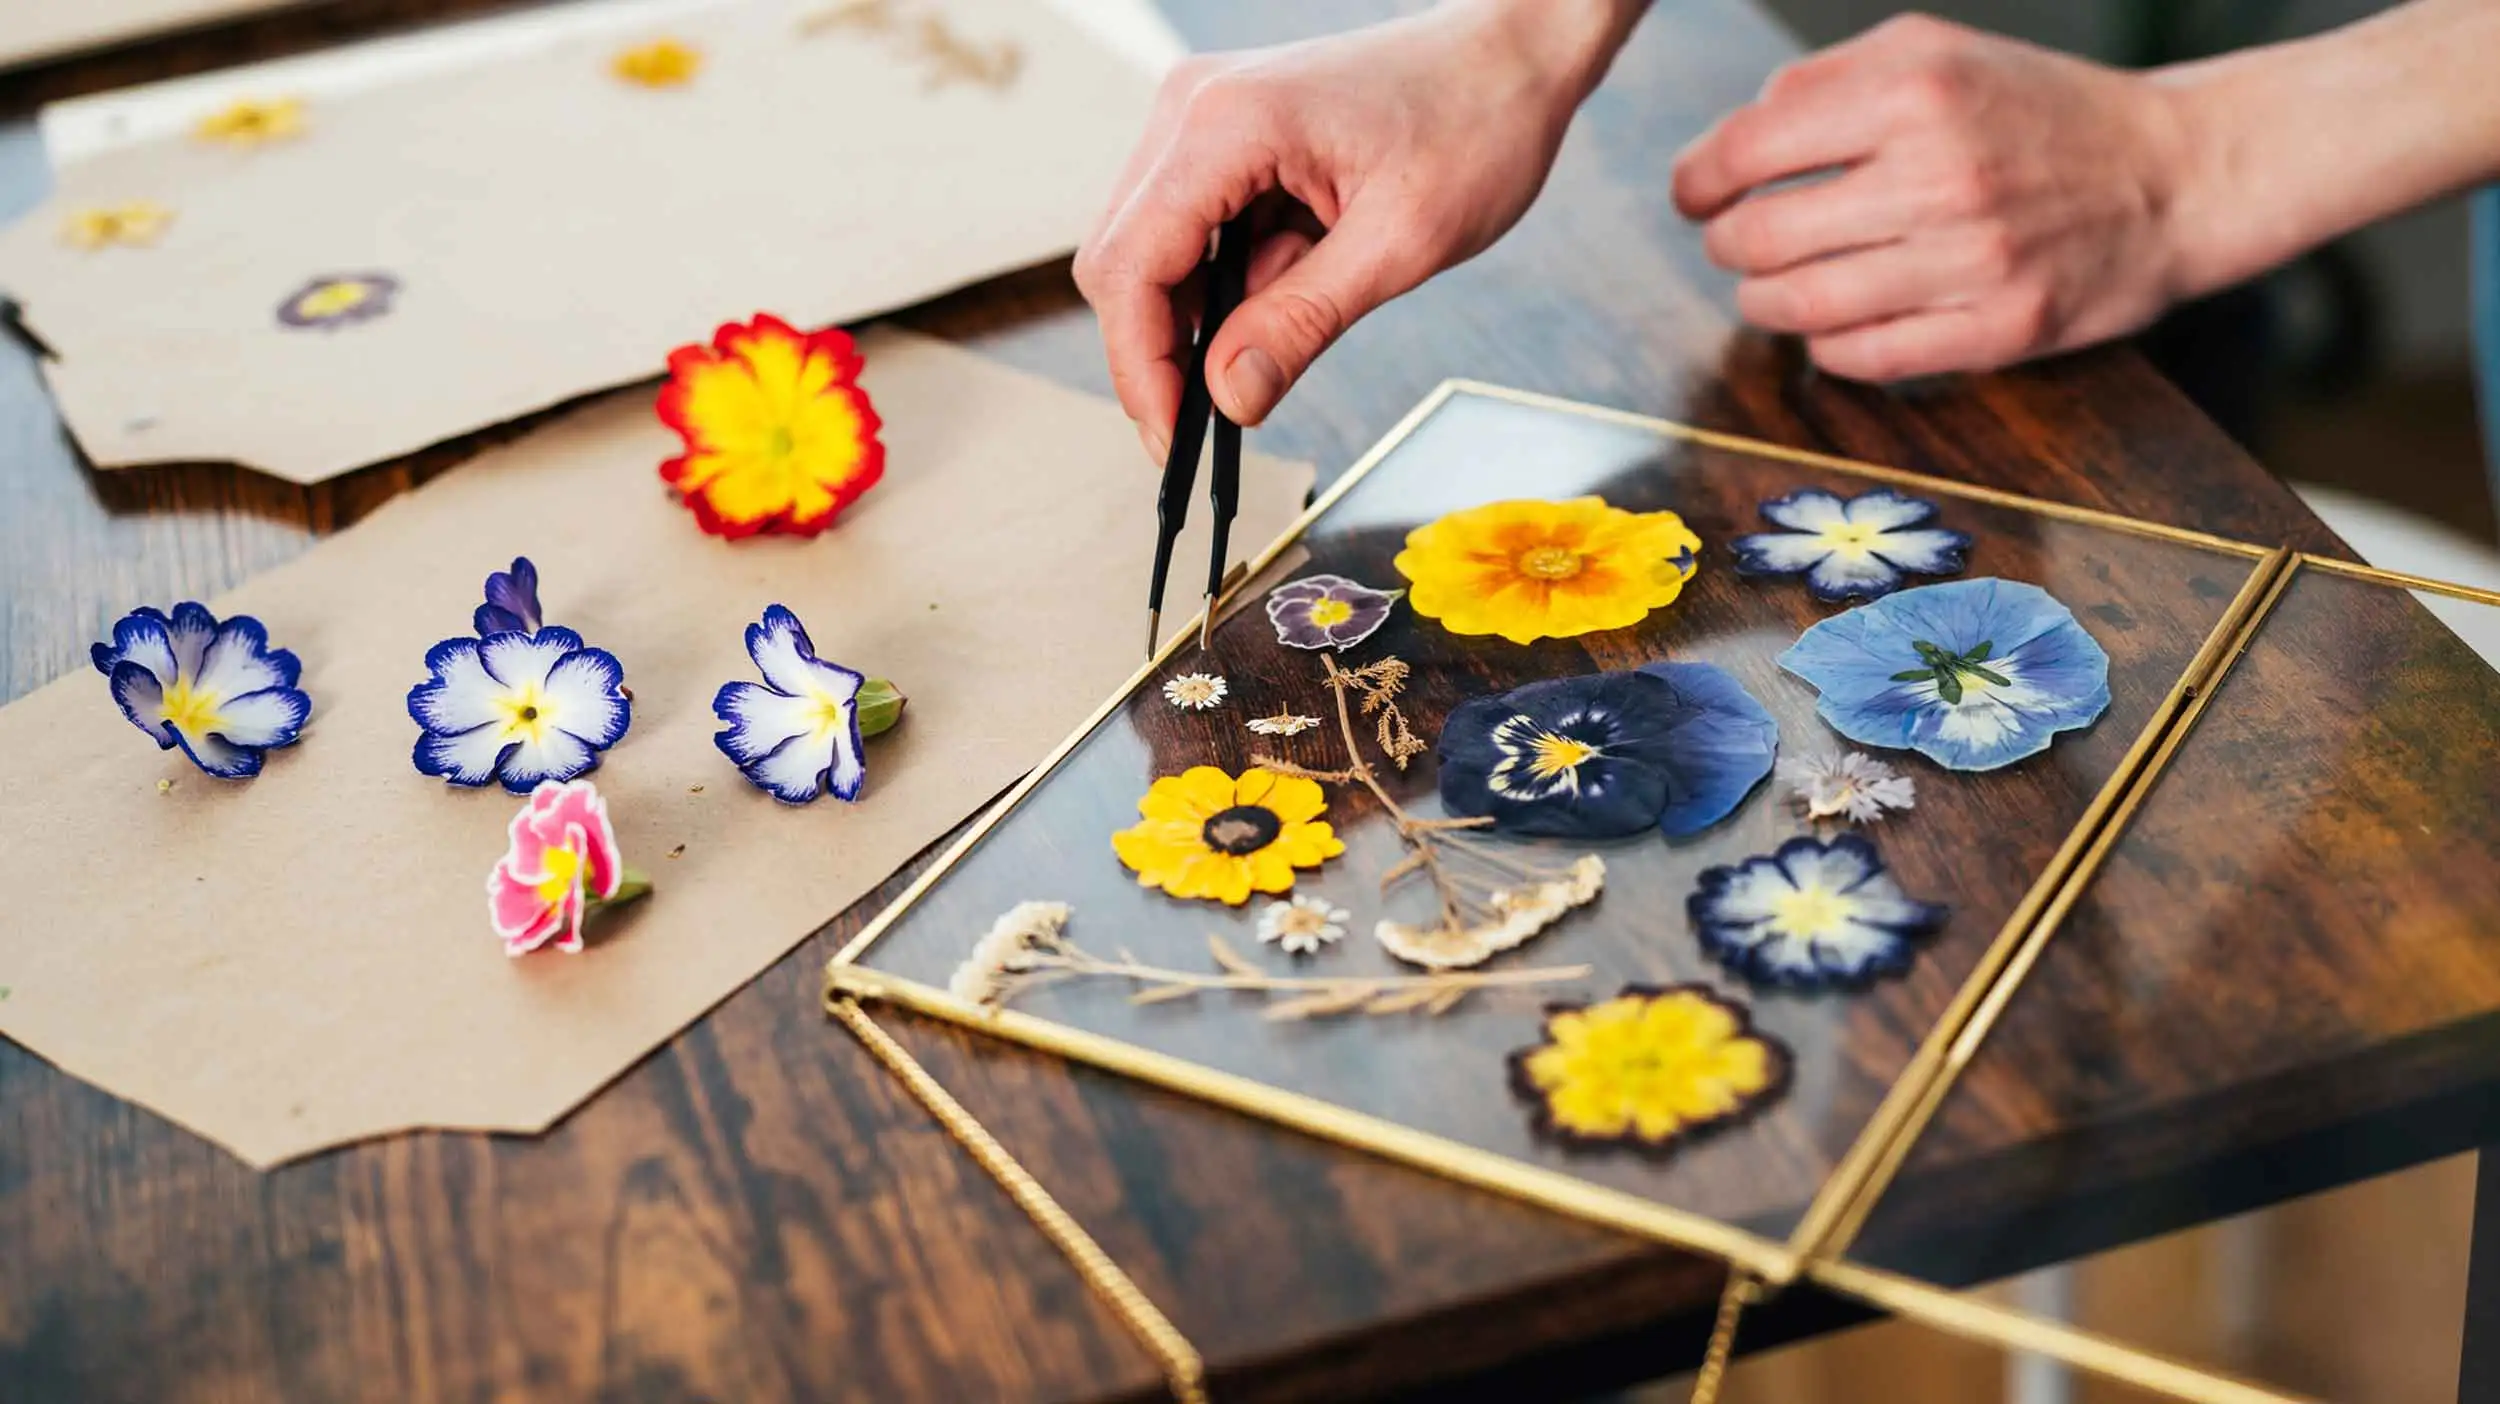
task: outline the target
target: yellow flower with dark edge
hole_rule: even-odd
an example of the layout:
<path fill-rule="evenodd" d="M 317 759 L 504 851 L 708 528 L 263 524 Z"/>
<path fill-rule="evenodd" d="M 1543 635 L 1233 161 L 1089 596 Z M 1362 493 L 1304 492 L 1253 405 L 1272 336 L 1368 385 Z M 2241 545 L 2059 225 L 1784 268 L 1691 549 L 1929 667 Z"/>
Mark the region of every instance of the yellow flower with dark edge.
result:
<path fill-rule="evenodd" d="M 1326 806 L 1325 794 L 1315 780 L 1253 768 L 1236 778 L 1214 766 L 1200 766 L 1156 780 L 1138 805 L 1143 821 L 1112 836 L 1113 848 L 1123 863 L 1137 872 L 1140 885 L 1158 887 L 1173 897 L 1212 899 L 1239 906 L 1254 892 L 1283 894 L 1292 888 L 1296 868 L 1312 868 L 1345 850 L 1329 824 L 1318 821 Z"/>
<path fill-rule="evenodd" d="M 1699 985 L 1653 987 L 1633 985 L 1602 1003 L 1547 1005 L 1543 1043 L 1510 1055 L 1513 1090 L 1535 1104 L 1539 1130 L 1566 1143 L 1626 1144 L 1661 1152 L 1686 1135 L 1739 1117 L 1784 1092 L 1791 1068 L 1791 1055 L 1777 1040 L 1751 1029 L 1748 1012 Z"/>
<path fill-rule="evenodd" d="M 1543 637 L 1568 637 L 1628 626 L 1675 600 L 1694 572 L 1700 540 L 1674 512 L 1624 512 L 1593 496 L 1559 501 L 1507 500 L 1452 513 L 1412 531 L 1393 564 L 1412 584 L 1410 606 L 1457 635 L 1494 634 L 1522 645 Z"/>
<path fill-rule="evenodd" d="M 701 64 L 701 54 L 696 48 L 672 39 L 660 39 L 624 50 L 612 60 L 611 69 L 618 78 L 647 87 L 677 86 L 689 82 Z"/>
<path fill-rule="evenodd" d="M 174 211 L 154 202 L 136 201 L 114 206 L 85 208 L 70 215 L 62 224 L 62 239 L 75 247 L 91 251 L 118 244 L 137 248 L 153 244 L 171 223 Z"/>
<path fill-rule="evenodd" d="M 199 139 L 249 147 L 296 136 L 304 130 L 303 101 L 290 97 L 267 100 L 243 98 L 199 119 L 192 130 Z"/>

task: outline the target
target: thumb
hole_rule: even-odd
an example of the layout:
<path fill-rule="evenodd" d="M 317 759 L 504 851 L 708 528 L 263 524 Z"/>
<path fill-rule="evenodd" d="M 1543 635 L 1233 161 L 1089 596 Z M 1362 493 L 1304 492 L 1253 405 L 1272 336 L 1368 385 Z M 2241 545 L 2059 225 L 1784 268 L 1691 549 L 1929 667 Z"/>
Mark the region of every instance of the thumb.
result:
<path fill-rule="evenodd" d="M 1401 241 L 1387 237 L 1351 213 L 1270 284 L 1244 300 L 1217 335 L 1207 358 L 1209 388 L 1215 404 L 1237 424 L 1261 423 L 1310 365 L 1360 318 L 1422 280 L 1397 254 Z"/>

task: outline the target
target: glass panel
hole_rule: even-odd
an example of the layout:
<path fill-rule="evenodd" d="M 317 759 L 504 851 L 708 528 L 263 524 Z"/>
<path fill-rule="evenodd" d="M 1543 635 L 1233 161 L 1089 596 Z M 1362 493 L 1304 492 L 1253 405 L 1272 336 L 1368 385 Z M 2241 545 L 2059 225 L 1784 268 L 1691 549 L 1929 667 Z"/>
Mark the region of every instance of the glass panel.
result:
<path fill-rule="evenodd" d="M 1565 997 L 1606 998 L 1628 983 L 1704 982 L 1794 1051 L 1788 1092 L 1761 1114 L 1661 1155 L 1568 1149 L 1540 1136 L 1507 1080 L 1506 1055 L 1540 1038 L 1537 998 L 1474 998 L 1448 1012 L 1270 1021 L 1258 996 L 1218 994 L 1140 1006 L 1119 980 L 1074 980 L 1029 991 L 1013 1008 L 1775 1237 L 1785 1237 L 1911 1054 L 2252 574 L 2254 555 L 1940 495 L 1943 524 L 1975 536 L 1969 571 L 2038 583 L 2068 605 L 2110 654 L 2113 705 L 2098 722 L 2030 760 L 1983 775 L 1951 774 L 1906 751 L 1885 755 L 1917 780 L 1920 806 L 1870 831 L 1909 891 L 1954 906 L 1908 972 L 1857 994 L 1804 995 L 1749 988 L 1701 953 L 1683 910 L 1701 870 L 1767 852 L 1808 827 L 1776 781 L 1762 786 L 1727 820 L 1687 840 L 1516 841 L 1556 865 L 1593 850 L 1607 863 L 1603 897 L 1487 969 L 1586 963 L 1595 973 Z M 1391 563 L 1409 530 L 1445 512 L 1505 498 L 1599 494 L 1619 508 L 1678 511 L 1706 543 L 1684 597 L 1630 629 L 1523 645 L 1454 636 L 1401 604 L 1376 636 L 1342 656 L 1349 667 L 1394 654 L 1416 670 L 1400 702 L 1427 741 L 1459 700 L 1540 679 L 1671 659 L 1719 664 L 1774 714 L 1791 754 L 1837 750 L 1810 688 L 1773 662 L 1805 627 L 1832 613 L 1793 579 L 1743 580 L 1730 568 L 1729 540 L 1762 528 L 1756 504 L 1810 485 L 1852 496 L 1878 485 L 1834 469 L 1694 442 L 1653 426 L 1467 391 L 1444 401 L 1307 531 L 1302 574 L 1330 571 L 1382 589 L 1404 585 Z M 1386 977 L 1414 974 L 1370 938 L 1378 918 L 1417 919 L 1430 900 L 1412 882 L 1380 894 L 1402 844 L 1377 802 L 1355 785 L 1330 785 L 1328 814 L 1349 850 L 1296 884 L 1353 913 L 1344 941 L 1299 960 L 1257 940 L 1258 899 L 1238 909 L 1140 888 L 1109 847 L 1153 779 L 1206 763 L 1238 772 L 1263 752 L 1322 770 L 1346 764 L 1318 654 L 1281 647 L 1255 598 L 1220 627 L 1210 657 L 1185 649 L 1122 705 L 863 956 L 867 967 L 941 989 L 996 917 L 1023 899 L 1068 901 L 1076 912 L 1068 935 L 1088 950 L 1169 968 L 1209 970 L 1211 933 L 1274 974 Z M 1180 711 L 1162 697 L 1162 681 L 1192 670 L 1223 674 L 1230 694 L 1212 711 Z M 1441 816 L 1429 752 L 1403 774 L 1381 767 L 1398 802 L 1420 818 Z M 1251 735 L 1244 721 L 1283 710 L 1332 719 L 1290 739 Z"/>
<path fill-rule="evenodd" d="M 1976 1282 L 2500 1141 L 2500 1105 L 2489 1094 L 2500 1056 L 2500 672 L 2500 610 L 2303 564 L 2082 892 L 1911 1150 L 1850 1254 L 1861 1261 L 1955 1286 Z M 2417 1235 L 2410 1260 L 2425 1267 L 2462 1250 L 2463 1211 Z M 2260 1381 L 2308 1391 L 2289 1364 Z M 2357 1318 L 2337 1331 L 2373 1331 Z"/>

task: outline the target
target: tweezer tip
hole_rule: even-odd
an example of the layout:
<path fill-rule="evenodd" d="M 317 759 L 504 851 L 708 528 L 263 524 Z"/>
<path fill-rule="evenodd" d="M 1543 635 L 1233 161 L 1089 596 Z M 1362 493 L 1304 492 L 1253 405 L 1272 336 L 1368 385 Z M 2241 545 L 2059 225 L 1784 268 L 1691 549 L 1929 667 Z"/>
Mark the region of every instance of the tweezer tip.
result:
<path fill-rule="evenodd" d="M 1215 597 L 1211 594 L 1205 598 L 1205 607 L 1201 617 L 1198 646 L 1203 653 L 1210 645 L 1213 613 Z"/>
<path fill-rule="evenodd" d="M 1150 662 L 1158 652 L 1160 609 L 1156 608 L 1149 611 L 1149 640 L 1146 652 L 1146 657 Z"/>

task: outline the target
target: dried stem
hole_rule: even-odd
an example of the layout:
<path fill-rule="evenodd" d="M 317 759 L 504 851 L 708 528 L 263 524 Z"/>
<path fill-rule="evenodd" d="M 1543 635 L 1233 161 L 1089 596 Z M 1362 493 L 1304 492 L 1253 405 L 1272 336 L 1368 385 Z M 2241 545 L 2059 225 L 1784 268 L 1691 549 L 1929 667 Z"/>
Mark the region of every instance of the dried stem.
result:
<path fill-rule="evenodd" d="M 1279 1021 L 1343 1014 L 1442 1013 L 1474 993 L 1578 981 L 1588 975 L 1590 966 L 1548 967 L 1485 973 L 1446 972 L 1400 977 L 1302 977 L 1269 975 L 1240 956 L 1222 937 L 1209 935 L 1209 949 L 1218 973 L 1183 971 L 1142 964 L 1124 953 L 1118 960 L 1097 956 L 1060 936 L 1038 936 L 1001 977 L 989 1002 L 1001 1003 L 1030 988 L 1069 978 L 1126 978 L 1139 986 L 1132 1003 L 1157 1003 L 1215 990 L 1292 996 L 1266 1009 L 1265 1017 Z"/>

